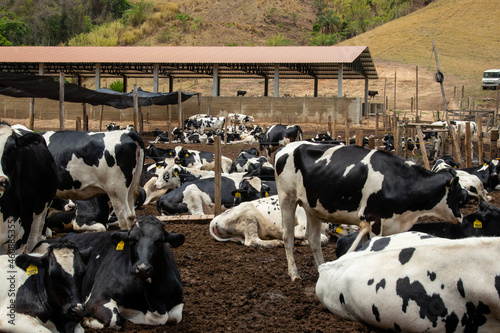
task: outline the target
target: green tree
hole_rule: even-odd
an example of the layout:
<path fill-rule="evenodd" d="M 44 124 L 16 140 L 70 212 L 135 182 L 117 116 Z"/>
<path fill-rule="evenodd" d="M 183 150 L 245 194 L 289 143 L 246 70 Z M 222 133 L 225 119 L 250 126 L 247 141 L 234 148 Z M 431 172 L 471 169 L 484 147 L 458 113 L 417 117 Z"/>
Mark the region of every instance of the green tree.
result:
<path fill-rule="evenodd" d="M 266 46 L 286 46 L 290 45 L 291 41 L 287 39 L 285 39 L 283 33 L 278 33 L 278 35 L 276 35 L 266 41 Z"/>
<path fill-rule="evenodd" d="M 8 15 L 15 18 L 10 18 L 6 16 L 0 18 L 0 35 L 3 37 L 1 45 L 21 45 L 25 37 L 29 34 L 30 30 L 27 24 L 19 20 L 12 15 Z"/>

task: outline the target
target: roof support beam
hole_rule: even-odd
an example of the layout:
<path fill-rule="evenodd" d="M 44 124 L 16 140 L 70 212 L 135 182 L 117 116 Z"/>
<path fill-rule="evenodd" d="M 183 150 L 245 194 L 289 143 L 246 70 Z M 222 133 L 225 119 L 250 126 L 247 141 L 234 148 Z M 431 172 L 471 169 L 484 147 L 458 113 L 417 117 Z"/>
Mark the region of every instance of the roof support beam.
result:
<path fill-rule="evenodd" d="M 274 67 L 274 97 L 279 97 L 279 64 L 275 64 Z"/>
<path fill-rule="evenodd" d="M 314 97 L 318 97 L 318 78 L 315 77 L 314 80 Z"/>
<path fill-rule="evenodd" d="M 343 65 L 344 64 L 340 63 L 338 69 L 338 97 L 342 97 L 343 93 L 342 94 L 343 72 Z"/>
<path fill-rule="evenodd" d="M 157 63 L 153 65 L 153 92 L 158 93 L 159 85 L 159 64 Z"/>
<path fill-rule="evenodd" d="M 219 89 L 218 84 L 219 84 L 218 75 L 218 64 L 214 64 L 213 67 L 213 96 L 218 96 Z"/>
<path fill-rule="evenodd" d="M 97 90 L 101 88 L 100 86 L 101 76 L 101 64 L 99 63 L 98 62 L 95 66 L 95 90 Z"/>
<path fill-rule="evenodd" d="M 365 82 L 364 99 L 364 115 L 367 116 L 368 116 L 368 105 L 369 107 L 368 97 L 369 79 L 367 78 L 365 78 Z"/>

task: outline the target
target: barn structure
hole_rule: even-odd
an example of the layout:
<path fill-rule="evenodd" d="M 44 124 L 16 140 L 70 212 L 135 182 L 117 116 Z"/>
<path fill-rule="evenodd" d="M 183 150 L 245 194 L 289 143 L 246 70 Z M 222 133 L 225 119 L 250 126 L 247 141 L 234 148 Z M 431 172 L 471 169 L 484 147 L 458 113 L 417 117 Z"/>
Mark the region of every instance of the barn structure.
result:
<path fill-rule="evenodd" d="M 365 84 L 364 105 L 366 113 L 368 105 L 368 86 L 369 80 L 379 79 L 376 69 L 367 46 L 317 46 L 257 47 L 170 46 L 160 47 L 57 47 L 21 46 L 19 47 L 2 47 L 0 54 L 0 71 L 33 75 L 54 76 L 65 73 L 66 77 L 73 76 L 80 86 L 83 79 L 95 78 L 95 90 L 100 89 L 102 78 L 122 78 L 124 85 L 124 91 L 128 91 L 127 81 L 132 78 L 151 78 L 153 82 L 153 92 L 157 93 L 160 79 L 169 79 L 169 91 L 173 91 L 173 79 L 200 78 L 213 79 L 213 92 L 211 98 L 219 97 L 221 80 L 239 78 L 264 79 L 263 96 L 269 97 L 269 80 L 273 79 L 274 87 L 273 97 L 279 97 L 279 81 L 285 79 L 310 79 L 314 81 L 314 97 L 318 97 L 318 79 L 336 80 L 338 89 L 337 98 L 343 99 L 342 83 L 344 79 L 364 80 Z M 358 100 L 355 107 L 361 112 L 362 103 Z"/>

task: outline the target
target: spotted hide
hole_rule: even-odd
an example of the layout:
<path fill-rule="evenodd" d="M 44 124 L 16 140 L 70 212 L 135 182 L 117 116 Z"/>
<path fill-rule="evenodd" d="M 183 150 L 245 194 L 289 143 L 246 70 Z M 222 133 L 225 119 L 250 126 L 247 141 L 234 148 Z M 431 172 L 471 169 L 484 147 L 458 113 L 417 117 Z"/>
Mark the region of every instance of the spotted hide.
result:
<path fill-rule="evenodd" d="M 319 265 L 319 276 L 316 286 L 316 294 L 321 302 L 334 314 L 343 318 L 364 323 L 374 327 L 397 332 L 500 332 L 500 264 L 494 254 L 500 252 L 500 239 L 494 237 L 472 238 L 457 240 L 442 239 L 415 232 L 407 232 L 387 237 L 374 237 L 368 246 L 360 251 L 350 252 L 335 261 Z"/>
<path fill-rule="evenodd" d="M 44 139 L 41 135 L 28 131 L 14 130 L 14 126 L 10 127 L 7 123 L 1 122 L 0 127 L 0 248 L 0 254 L 22 253 L 26 251 L 31 251 L 36 244 L 42 239 L 42 232 L 49 207 L 55 195 L 58 180 L 54 160 L 48 149 Z"/>
<path fill-rule="evenodd" d="M 239 242 L 247 246 L 253 246 L 267 248 L 277 247 L 283 245 L 283 237 L 281 223 L 281 213 L 277 194 L 269 197 L 241 203 L 241 204 L 228 210 L 217 216 L 210 223 L 209 230 L 211 235 L 215 240 L 224 242 L 228 241 Z M 294 229 L 294 236 L 296 240 L 306 240 L 306 224 L 305 213 L 301 207 L 297 207 L 295 216 L 297 224 Z M 329 227 L 326 223 L 321 226 L 321 243 L 325 245 L 328 241 Z"/>
<path fill-rule="evenodd" d="M 40 333 L 61 332 L 70 333 L 83 332 L 80 322 L 85 313 L 84 301 L 80 291 L 83 277 L 85 273 L 85 263 L 88 259 L 88 252 L 80 252 L 74 244 L 64 242 L 60 242 L 49 247 L 45 254 L 22 254 L 18 256 L 0 255 L 0 292 L 3 296 L 0 302 L 0 331 L 13 333 L 42 332 Z"/>
<path fill-rule="evenodd" d="M 60 179 L 56 196 L 60 197 L 78 200 L 87 200 L 105 192 L 109 197 L 121 229 L 126 230 L 130 229 L 135 218 L 135 211 L 134 207 L 135 199 L 139 192 L 139 186 L 144 160 L 144 144 L 139 134 L 135 131 L 123 130 L 124 131 L 101 132 L 85 132 L 69 131 L 47 132 L 43 135 L 55 160 Z"/>
<path fill-rule="evenodd" d="M 462 190 L 458 183 L 458 178 L 454 177 L 447 171 L 440 173 L 433 173 L 423 168 L 384 151 L 371 150 L 356 146 L 334 146 L 315 143 L 298 142 L 291 143 L 279 151 L 275 158 L 276 181 L 282 214 L 284 239 L 290 277 L 294 280 L 299 277 L 293 254 L 293 237 L 294 215 L 297 204 L 301 205 L 306 211 L 310 245 L 316 262 L 318 266 L 324 262 L 319 239 L 320 221 L 355 225 L 359 225 L 361 230 L 353 248 L 357 245 L 363 236 L 371 233 L 377 235 L 388 235 L 408 230 L 420 216 L 440 216 L 443 220 L 455 223 L 461 222 L 462 216 L 459 210 L 459 201 L 462 195 Z M 374 224 L 371 230 L 371 220 Z"/>
<path fill-rule="evenodd" d="M 164 229 L 164 224 L 155 217 L 150 215 L 143 215 L 137 219 L 131 230 L 123 231 L 78 234 L 74 233 L 67 234 L 61 240 L 75 242 L 81 250 L 90 250 L 90 255 L 85 276 L 82 283 L 82 292 L 86 300 L 85 304 L 89 312 L 82 322 L 83 326 L 96 329 L 107 327 L 119 329 L 126 319 L 136 324 L 155 325 L 163 325 L 167 323 L 178 323 L 182 320 L 183 300 L 183 290 L 177 266 L 170 248 L 174 248 L 182 245 L 185 239 L 183 234 L 171 233 Z M 60 240 L 56 239 L 45 242 L 56 242 Z"/>

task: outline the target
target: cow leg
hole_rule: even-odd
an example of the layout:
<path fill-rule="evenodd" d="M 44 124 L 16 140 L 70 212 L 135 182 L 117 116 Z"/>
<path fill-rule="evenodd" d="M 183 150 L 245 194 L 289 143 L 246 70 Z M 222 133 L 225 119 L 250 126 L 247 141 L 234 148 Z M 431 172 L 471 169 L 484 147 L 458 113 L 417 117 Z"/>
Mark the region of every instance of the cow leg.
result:
<path fill-rule="evenodd" d="M 321 243 L 321 221 L 315 216 L 306 211 L 307 221 L 306 235 L 309 242 L 309 245 L 311 249 L 317 266 L 318 266 L 324 263 L 324 259 L 322 254 Z"/>
<path fill-rule="evenodd" d="M 364 221 L 363 220 L 360 224 L 360 230 L 356 238 L 351 246 L 347 252 L 347 253 L 350 252 L 354 251 L 357 247 L 361 240 L 364 236 L 368 236 L 370 234 L 371 228 L 370 222 Z"/>
<path fill-rule="evenodd" d="M 250 219 L 246 218 L 238 224 L 238 228 L 241 228 L 240 232 L 244 234 L 245 239 L 244 244 L 246 246 L 252 246 L 266 248 L 273 248 L 284 245 L 283 244 L 282 240 L 262 240 L 259 236 L 258 230 L 260 222 L 254 218 Z"/>
<path fill-rule="evenodd" d="M 101 329 L 106 327 L 110 327 L 119 329 L 123 324 L 123 320 L 119 314 L 117 303 L 112 299 L 108 301 L 104 300 L 99 301 L 95 301 L 89 300 L 86 304 L 87 308 L 92 312 L 93 317 L 85 317 L 82 322 L 83 326 L 89 328 L 97 329 Z"/>
<path fill-rule="evenodd" d="M 295 216 L 295 212 L 297 204 L 288 194 L 279 193 L 279 195 L 282 218 L 283 239 L 288 265 L 288 273 L 292 280 L 293 281 L 300 278 L 293 254 L 294 242 Z"/>
<path fill-rule="evenodd" d="M 111 202 L 121 230 L 129 230 L 132 226 L 135 219 L 134 200 L 134 194 L 130 195 L 131 190 L 129 188 L 129 191 L 124 193 L 108 193 Z"/>
<path fill-rule="evenodd" d="M 5 316 L 5 320 L 0 321 L 0 331 L 3 332 L 19 333 L 32 332 L 48 333 L 52 333 L 53 331 L 42 325 L 39 320 L 31 316 L 20 313 L 15 313 L 15 320 L 12 321 L 13 324 L 9 323 L 9 317 Z"/>

